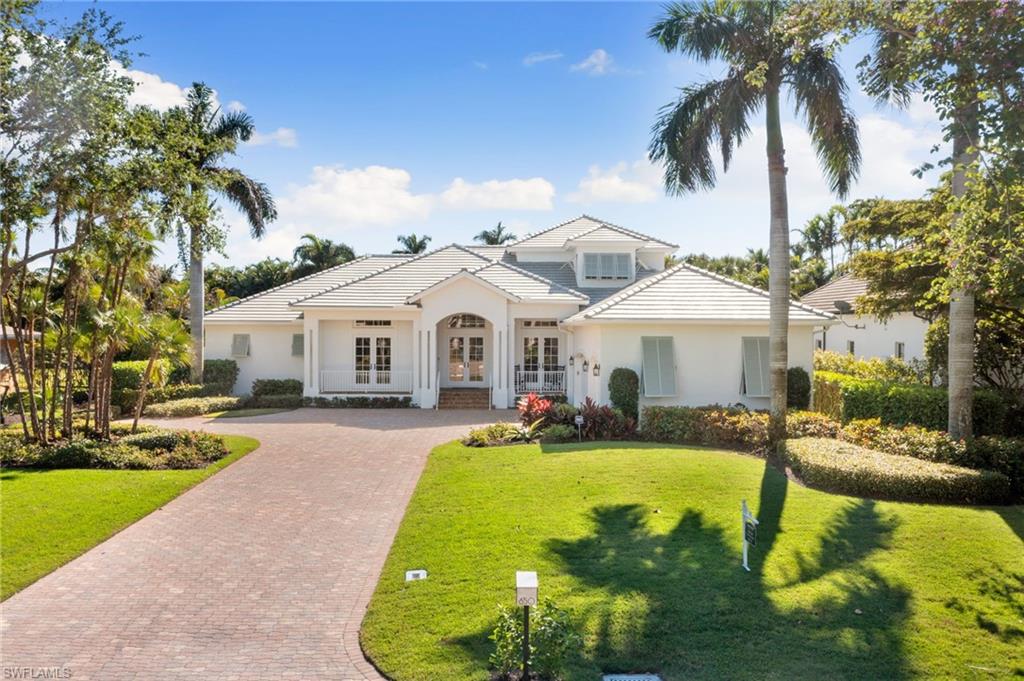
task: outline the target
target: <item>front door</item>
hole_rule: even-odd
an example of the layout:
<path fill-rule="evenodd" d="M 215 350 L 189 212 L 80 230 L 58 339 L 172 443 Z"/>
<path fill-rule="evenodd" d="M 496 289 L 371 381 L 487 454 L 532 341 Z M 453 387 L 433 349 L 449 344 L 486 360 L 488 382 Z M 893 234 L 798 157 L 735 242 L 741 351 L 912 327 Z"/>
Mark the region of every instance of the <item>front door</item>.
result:
<path fill-rule="evenodd" d="M 370 387 L 391 385 L 392 379 L 392 338 L 388 336 L 364 335 L 355 337 L 355 384 Z"/>
<path fill-rule="evenodd" d="M 483 386 L 485 376 L 484 337 L 480 335 L 454 335 L 448 337 L 448 383 L 454 386 Z"/>

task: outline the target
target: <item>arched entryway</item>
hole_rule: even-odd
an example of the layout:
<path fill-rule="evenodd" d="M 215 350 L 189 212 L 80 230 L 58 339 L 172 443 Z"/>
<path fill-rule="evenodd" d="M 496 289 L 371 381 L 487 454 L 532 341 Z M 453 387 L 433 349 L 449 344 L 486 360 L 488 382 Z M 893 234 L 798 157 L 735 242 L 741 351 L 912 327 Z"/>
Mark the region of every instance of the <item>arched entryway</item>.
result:
<path fill-rule="evenodd" d="M 457 313 L 442 319 L 437 323 L 438 353 L 438 366 L 440 378 L 440 387 L 445 388 L 487 388 L 491 386 L 491 377 L 494 359 L 492 355 L 494 326 L 481 316 L 469 313 Z"/>

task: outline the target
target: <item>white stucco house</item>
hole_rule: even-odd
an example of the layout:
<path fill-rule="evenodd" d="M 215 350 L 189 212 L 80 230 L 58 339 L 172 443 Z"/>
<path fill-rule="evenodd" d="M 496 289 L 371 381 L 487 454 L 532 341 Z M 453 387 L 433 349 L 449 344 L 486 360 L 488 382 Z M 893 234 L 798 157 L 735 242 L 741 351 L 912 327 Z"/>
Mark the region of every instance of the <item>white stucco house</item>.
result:
<path fill-rule="evenodd" d="M 906 360 L 925 359 L 924 343 L 929 323 L 910 312 L 898 312 L 884 322 L 873 315 L 857 313 L 857 298 L 867 292 L 867 282 L 852 275 L 844 275 L 803 296 L 800 302 L 837 316 L 839 323 L 815 333 L 815 348 L 853 355 L 860 358 L 886 358 L 893 357 Z M 851 312 L 842 314 L 836 302 L 849 304 Z"/>
<path fill-rule="evenodd" d="M 676 245 L 585 215 L 503 246 L 447 246 L 419 255 L 369 255 L 208 312 L 206 319 L 206 357 L 236 359 L 241 371 L 235 391 L 246 394 L 256 378 L 294 378 L 302 381 L 306 396 L 405 395 L 422 408 L 460 404 L 471 394 L 481 406 L 510 407 L 526 392 L 564 394 L 574 404 L 588 396 L 604 404 L 609 400 L 608 379 L 614 367 L 631 367 L 640 375 L 643 404 L 743 403 L 754 409 L 768 406 L 768 293 L 683 263 L 665 270 L 665 257 L 676 250 Z M 815 331 L 835 322 L 830 313 L 793 301 L 790 312 L 789 356 L 791 365 L 811 370 Z M 463 395 L 462 401 L 445 400 L 453 395 Z"/>

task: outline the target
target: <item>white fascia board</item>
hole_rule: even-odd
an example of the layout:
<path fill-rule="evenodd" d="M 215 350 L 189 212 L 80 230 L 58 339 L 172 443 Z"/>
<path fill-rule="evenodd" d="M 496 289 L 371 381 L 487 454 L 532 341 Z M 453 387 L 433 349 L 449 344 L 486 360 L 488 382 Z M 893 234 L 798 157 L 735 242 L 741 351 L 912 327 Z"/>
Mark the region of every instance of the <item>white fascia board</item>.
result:
<path fill-rule="evenodd" d="M 640 324 L 695 325 L 747 326 L 770 323 L 765 319 L 732 319 L 710 318 L 676 319 L 670 319 L 651 317 L 649 318 L 612 319 L 593 318 L 569 319 L 563 320 L 562 324 L 569 326 L 631 325 Z M 833 320 L 790 320 L 789 326 L 830 326 L 838 322 Z"/>
<path fill-rule="evenodd" d="M 513 302 L 522 302 L 519 297 L 483 279 L 474 273 L 467 270 L 462 270 L 430 286 L 414 294 L 406 299 L 407 304 L 415 303 L 424 297 L 440 290 L 460 280 L 467 279 Z"/>
<path fill-rule="evenodd" d="M 269 325 L 292 326 L 302 326 L 303 320 L 297 317 L 292 320 L 264 320 L 248 318 L 236 319 L 204 319 L 204 325 Z"/>

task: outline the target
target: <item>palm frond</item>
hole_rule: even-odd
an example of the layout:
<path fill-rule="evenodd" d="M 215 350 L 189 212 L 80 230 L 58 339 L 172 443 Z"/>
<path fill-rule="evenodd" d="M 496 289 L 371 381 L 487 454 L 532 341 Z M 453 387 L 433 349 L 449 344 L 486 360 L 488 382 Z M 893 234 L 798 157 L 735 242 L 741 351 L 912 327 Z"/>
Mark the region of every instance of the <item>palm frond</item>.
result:
<path fill-rule="evenodd" d="M 679 101 L 662 107 L 652 130 L 652 138 L 649 148 L 650 160 L 664 164 L 666 189 L 671 193 L 678 194 L 712 188 L 717 180 L 711 147 L 716 143 L 720 144 L 724 167 L 728 167 L 734 148 L 742 143 L 749 131 L 748 119 L 760 105 L 763 94 L 747 84 L 741 71 L 733 70 L 726 79 L 683 88 Z"/>
<path fill-rule="evenodd" d="M 848 102 L 848 88 L 840 67 L 822 48 L 816 48 L 808 51 L 800 61 L 789 63 L 785 77 L 792 90 L 796 103 L 797 114 L 804 114 L 817 157 L 829 181 L 831 190 L 841 198 L 846 196 L 860 169 L 861 157 L 857 122 Z"/>
<path fill-rule="evenodd" d="M 250 139 L 254 130 L 254 122 L 251 116 L 245 112 L 237 111 L 226 113 L 220 116 L 212 130 L 212 134 L 218 139 L 225 140 L 240 141 L 244 142 Z"/>
<path fill-rule="evenodd" d="M 678 51 L 703 61 L 718 59 L 728 59 L 741 51 L 746 34 L 740 23 L 739 3 L 727 2 L 710 2 L 706 0 L 698 4 L 674 2 L 665 6 L 662 18 L 649 29 L 648 36 L 669 52 Z"/>
<path fill-rule="evenodd" d="M 866 93 L 878 102 L 892 105 L 902 109 L 909 105 L 911 96 L 916 88 L 913 80 L 906 67 L 906 62 L 901 44 L 906 38 L 895 32 L 883 32 L 876 34 L 874 50 L 871 55 L 863 59 L 858 65 L 859 78 L 863 84 Z"/>
<path fill-rule="evenodd" d="M 250 232 L 255 239 L 263 236 L 267 224 L 277 218 L 276 206 L 272 195 L 267 185 L 250 178 L 237 169 L 228 169 L 220 171 L 225 181 L 221 189 L 224 196 L 238 208 L 242 211 L 250 225 Z"/>

